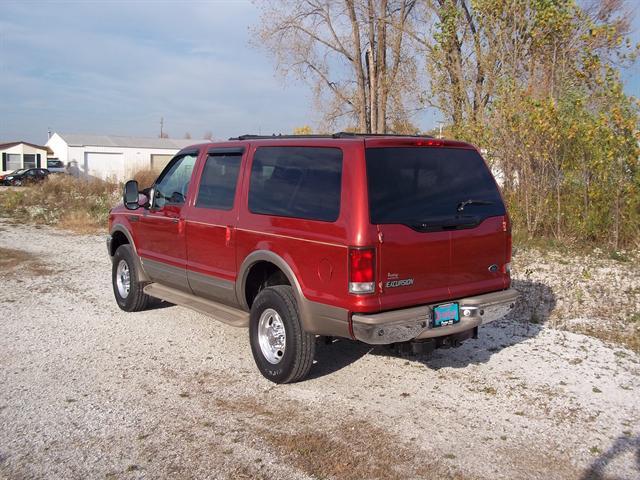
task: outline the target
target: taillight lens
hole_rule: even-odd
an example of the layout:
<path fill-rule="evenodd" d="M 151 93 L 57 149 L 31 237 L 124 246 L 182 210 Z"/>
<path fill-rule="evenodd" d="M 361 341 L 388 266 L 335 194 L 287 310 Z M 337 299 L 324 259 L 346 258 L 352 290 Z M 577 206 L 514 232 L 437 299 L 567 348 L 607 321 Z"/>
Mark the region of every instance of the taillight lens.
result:
<path fill-rule="evenodd" d="M 503 268 L 503 273 L 510 273 L 511 269 L 512 251 L 512 229 L 510 220 L 507 214 L 503 219 L 503 227 L 506 234 L 506 257 L 505 264 Z"/>
<path fill-rule="evenodd" d="M 349 248 L 349 292 L 353 294 L 366 294 L 375 292 L 375 248 Z"/>

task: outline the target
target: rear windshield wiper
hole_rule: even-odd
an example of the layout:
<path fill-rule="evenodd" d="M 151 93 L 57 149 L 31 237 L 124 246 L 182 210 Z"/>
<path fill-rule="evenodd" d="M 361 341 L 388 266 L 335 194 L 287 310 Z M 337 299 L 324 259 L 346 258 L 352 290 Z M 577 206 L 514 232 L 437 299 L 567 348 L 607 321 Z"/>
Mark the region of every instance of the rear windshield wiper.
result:
<path fill-rule="evenodd" d="M 460 212 L 464 211 L 464 208 L 468 205 L 492 205 L 496 202 L 490 201 L 473 199 L 469 199 L 459 203 L 457 207 L 457 211 Z"/>
<path fill-rule="evenodd" d="M 473 216 L 458 216 L 454 217 L 434 218 L 417 222 L 407 223 L 406 224 L 415 230 L 420 231 L 428 231 L 445 230 L 465 228 L 474 227 L 480 223 L 480 218 Z"/>

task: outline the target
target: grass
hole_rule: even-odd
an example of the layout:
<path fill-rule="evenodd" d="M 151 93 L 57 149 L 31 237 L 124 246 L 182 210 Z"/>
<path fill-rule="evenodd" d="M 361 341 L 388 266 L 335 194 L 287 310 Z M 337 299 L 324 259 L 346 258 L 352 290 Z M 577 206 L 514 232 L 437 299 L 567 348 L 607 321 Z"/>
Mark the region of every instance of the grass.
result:
<path fill-rule="evenodd" d="M 13 188 L 0 191 L 0 211 L 17 222 L 50 225 L 81 234 L 94 234 L 106 231 L 108 220 L 109 210 L 121 201 L 122 184 L 94 179 L 90 180 L 80 179 L 67 175 L 52 175 L 44 182 L 31 187 Z M 158 175 L 158 171 L 146 169 L 136 172 L 133 177 L 138 181 L 140 189 L 151 187 Z"/>
<path fill-rule="evenodd" d="M 0 192 L 0 210 L 15 221 L 55 226 L 78 233 L 98 233 L 106 230 L 109 211 L 120 200 L 121 188 L 119 184 L 95 180 L 83 180 L 67 175 L 53 175 L 43 183 L 28 187 L 4 190 Z"/>
<path fill-rule="evenodd" d="M 640 353 L 640 325 L 632 316 L 629 322 L 619 326 L 619 328 L 608 328 L 598 325 L 585 325 L 577 327 L 574 330 L 579 333 L 593 337 L 608 343 L 625 347 L 637 353 Z"/>

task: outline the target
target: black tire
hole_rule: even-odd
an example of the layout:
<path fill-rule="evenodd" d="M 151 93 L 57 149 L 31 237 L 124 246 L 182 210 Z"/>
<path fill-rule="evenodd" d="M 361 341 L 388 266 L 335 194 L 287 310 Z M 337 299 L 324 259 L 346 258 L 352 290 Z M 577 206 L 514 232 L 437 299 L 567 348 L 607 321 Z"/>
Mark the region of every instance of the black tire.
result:
<path fill-rule="evenodd" d="M 140 282 L 137 268 L 132 247 L 128 243 L 118 247 L 112 259 L 112 284 L 115 298 L 120 309 L 129 312 L 136 312 L 146 309 L 150 301 L 150 297 L 144 293 L 143 288 L 149 282 Z M 129 273 L 130 288 L 128 294 L 124 296 L 120 293 L 117 282 L 118 268 L 121 262 L 125 262 L 127 266 Z"/>
<path fill-rule="evenodd" d="M 299 381 L 305 378 L 311 369 L 315 353 L 315 336 L 304 331 L 301 324 L 296 300 L 291 287 L 287 285 L 279 285 L 263 289 L 256 297 L 251 307 L 249 332 L 251 348 L 256 365 L 264 377 L 273 382 L 281 384 Z M 275 364 L 271 363 L 264 355 L 259 342 L 258 333 L 260 318 L 267 309 L 274 309 L 282 320 L 286 337 L 284 351 L 281 359 Z"/>

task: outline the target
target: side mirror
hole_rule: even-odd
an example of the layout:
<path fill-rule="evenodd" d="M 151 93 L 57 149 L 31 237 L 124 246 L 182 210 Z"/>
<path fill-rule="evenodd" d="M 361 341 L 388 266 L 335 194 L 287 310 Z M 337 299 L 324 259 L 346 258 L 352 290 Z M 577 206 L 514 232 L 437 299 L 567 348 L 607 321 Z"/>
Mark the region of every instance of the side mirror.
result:
<path fill-rule="evenodd" d="M 123 202 L 125 207 L 130 210 L 136 210 L 140 207 L 139 200 L 138 184 L 136 180 L 131 180 L 126 182 L 124 187 Z"/>

